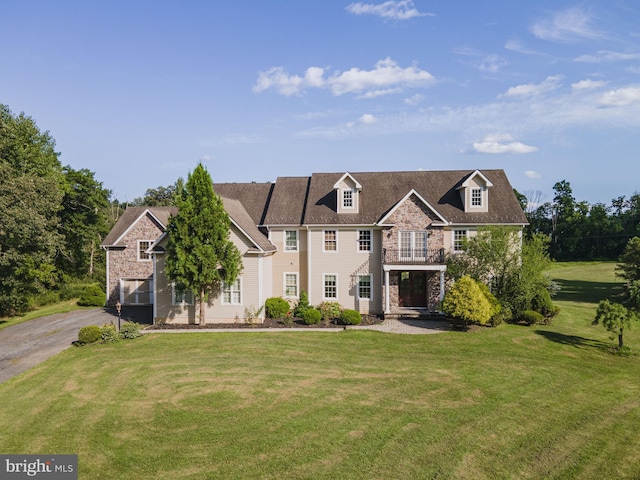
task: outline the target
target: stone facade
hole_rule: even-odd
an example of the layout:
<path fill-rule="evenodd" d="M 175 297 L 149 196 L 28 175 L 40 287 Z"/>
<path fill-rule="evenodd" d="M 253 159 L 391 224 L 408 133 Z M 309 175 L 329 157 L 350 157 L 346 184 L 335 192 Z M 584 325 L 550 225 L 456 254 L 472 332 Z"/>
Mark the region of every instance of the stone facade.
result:
<path fill-rule="evenodd" d="M 148 214 L 141 217 L 137 221 L 120 240 L 117 247 L 109 247 L 107 251 L 108 281 L 107 287 L 108 291 L 107 300 L 108 305 L 114 305 L 120 298 L 120 289 L 121 279 L 151 280 L 153 275 L 153 265 L 151 258 L 144 260 L 138 260 L 138 240 L 154 242 L 163 232 L 163 228 Z"/>
<path fill-rule="evenodd" d="M 442 227 L 431 227 L 431 225 L 437 218 L 423 202 L 416 196 L 412 194 L 403 204 L 399 205 L 395 212 L 388 218 L 387 223 L 394 224 L 394 227 L 383 233 L 383 249 L 397 249 L 399 246 L 399 232 L 404 231 L 422 231 L 426 230 L 428 233 L 428 243 L 427 249 L 432 250 L 439 249 L 444 247 L 444 233 Z"/>

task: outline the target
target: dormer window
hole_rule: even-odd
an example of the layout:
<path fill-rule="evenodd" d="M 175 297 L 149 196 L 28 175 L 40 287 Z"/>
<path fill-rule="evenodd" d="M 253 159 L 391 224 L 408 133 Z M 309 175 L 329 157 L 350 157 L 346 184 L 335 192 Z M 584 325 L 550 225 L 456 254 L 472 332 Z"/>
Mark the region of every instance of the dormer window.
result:
<path fill-rule="evenodd" d="M 342 204 L 343 208 L 354 208 L 354 194 L 352 189 L 343 189 L 342 192 Z"/>
<path fill-rule="evenodd" d="M 480 188 L 472 188 L 471 191 L 471 206 L 474 207 L 481 207 L 482 205 L 482 189 Z"/>

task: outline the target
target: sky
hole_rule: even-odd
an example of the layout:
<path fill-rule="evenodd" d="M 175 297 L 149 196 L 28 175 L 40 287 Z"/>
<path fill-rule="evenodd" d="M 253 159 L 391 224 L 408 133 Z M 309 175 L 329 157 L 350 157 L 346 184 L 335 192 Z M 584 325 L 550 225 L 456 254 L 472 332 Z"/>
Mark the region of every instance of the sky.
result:
<path fill-rule="evenodd" d="M 129 202 L 149 189 L 172 184 L 203 162 L 215 182 L 268 182 L 283 176 L 307 176 L 315 172 L 330 172 L 504 169 L 514 188 L 533 199 L 552 201 L 554 183 L 568 180 L 578 201 L 610 203 L 612 199 L 638 193 L 640 181 L 640 5 L 637 0 L 580 1 L 372 0 L 359 2 L 330 0 L 103 1 L 33 0 L 0 0 L 0 102 L 33 118 L 42 131 L 50 131 L 63 165 L 91 170 L 116 199 Z"/>

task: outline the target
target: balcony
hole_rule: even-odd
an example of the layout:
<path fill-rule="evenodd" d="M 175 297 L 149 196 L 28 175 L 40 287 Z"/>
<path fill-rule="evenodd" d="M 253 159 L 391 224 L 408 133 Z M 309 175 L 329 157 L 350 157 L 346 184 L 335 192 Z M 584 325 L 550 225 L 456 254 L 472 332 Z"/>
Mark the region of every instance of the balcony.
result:
<path fill-rule="evenodd" d="M 445 263 L 445 257 L 444 248 L 436 249 L 413 249 L 409 248 L 395 249 L 383 248 L 383 263 L 386 264 L 418 265 L 443 264 Z"/>

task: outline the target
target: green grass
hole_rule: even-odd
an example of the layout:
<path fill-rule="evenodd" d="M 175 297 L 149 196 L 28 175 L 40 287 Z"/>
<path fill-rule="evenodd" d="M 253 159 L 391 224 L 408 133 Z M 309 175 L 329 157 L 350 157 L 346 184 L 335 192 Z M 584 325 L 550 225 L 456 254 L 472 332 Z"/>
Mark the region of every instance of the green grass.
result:
<path fill-rule="evenodd" d="M 640 408 L 639 356 L 634 353 L 627 357 L 610 354 L 608 332 L 591 323 L 599 296 L 609 296 L 614 288 L 613 265 L 556 265 L 551 274 L 562 284 L 574 288 L 575 293 L 562 292 L 561 312 L 552 326 L 526 327 L 508 325 L 466 333 L 450 332 L 434 335 L 398 335 L 367 331 L 274 333 L 154 334 L 133 341 L 70 349 L 0 387 L 0 451 L 7 453 L 79 453 L 80 479 L 250 479 L 394 479 L 424 478 L 455 479 L 640 478 Z M 635 352 L 640 348 L 640 334 L 631 330 L 627 342 Z"/>
<path fill-rule="evenodd" d="M 78 298 L 46 306 L 40 307 L 23 315 L 0 318 L 0 330 L 10 326 L 45 316 L 64 313 L 85 308 L 77 305 Z"/>

